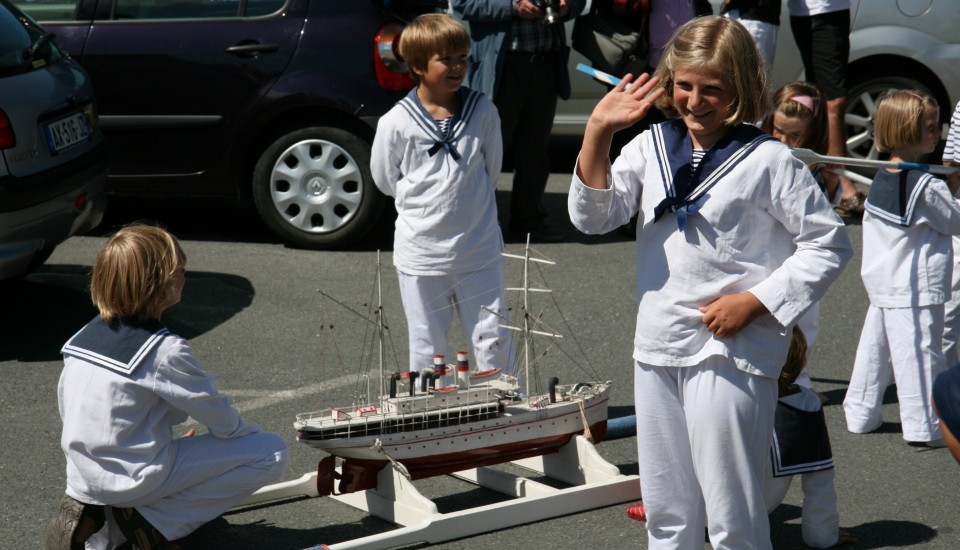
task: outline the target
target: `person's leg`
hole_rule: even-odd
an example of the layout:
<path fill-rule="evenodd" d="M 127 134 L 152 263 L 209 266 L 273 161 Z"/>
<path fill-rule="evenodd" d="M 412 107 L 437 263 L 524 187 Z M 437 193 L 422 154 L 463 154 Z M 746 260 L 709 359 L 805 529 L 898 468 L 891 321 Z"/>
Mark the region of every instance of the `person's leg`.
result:
<path fill-rule="evenodd" d="M 805 76 L 808 81 L 811 79 L 813 59 L 812 34 L 812 17 L 808 16 L 791 16 L 790 21 L 791 31 L 793 35 L 795 43 L 798 49 L 805 72 Z"/>
<path fill-rule="evenodd" d="M 222 439 L 207 434 L 177 439 L 171 445 L 176 445 L 176 454 L 166 482 L 152 495 L 143 499 L 147 503 L 131 506 L 169 541 L 184 537 L 209 521 L 219 516 L 248 497 L 258 489 L 277 480 L 284 472 L 288 459 L 287 447 L 282 438 L 274 433 L 259 432 L 236 438 Z"/>
<path fill-rule="evenodd" d="M 944 306 L 944 327 L 943 350 L 946 368 L 949 368 L 957 364 L 960 359 L 958 352 L 958 340 L 960 340 L 960 266 L 955 265 L 952 273 L 951 292 L 951 297 Z M 951 238 L 955 262 L 960 258 L 960 237 L 955 236 Z"/>
<path fill-rule="evenodd" d="M 510 339 L 508 330 L 500 327 L 508 322 L 509 316 L 503 292 L 503 280 L 502 263 L 496 262 L 494 266 L 466 274 L 457 275 L 455 295 L 462 328 L 470 344 L 474 364 L 481 370 L 500 368 L 509 371 Z"/>
<path fill-rule="evenodd" d="M 764 468 L 764 496 L 766 508 L 768 514 L 772 513 L 783 501 L 792 481 L 794 476 L 788 476 L 774 477 L 773 473 L 772 458 L 769 452 L 766 465 Z"/>
<path fill-rule="evenodd" d="M 447 361 L 451 360 L 450 351 L 447 339 L 447 334 L 453 320 L 453 308 L 451 301 L 454 289 L 449 278 L 437 276 L 421 276 L 411 275 L 398 271 L 398 277 L 401 299 L 408 325 L 409 359 L 409 370 L 418 372 L 433 365 L 433 355 L 444 355 Z"/>
<path fill-rule="evenodd" d="M 683 369 L 689 373 L 683 388 L 683 406 L 689 431 L 689 439 L 696 475 L 702 489 L 710 541 L 714 549 L 770 549 L 771 545 L 767 510 L 764 491 L 765 477 L 764 471 L 771 448 L 777 395 L 777 379 L 758 376 L 737 369 L 732 360 L 713 356 L 700 365 Z"/>
<path fill-rule="evenodd" d="M 847 99 L 847 77 L 850 43 L 849 39 L 850 25 L 850 10 L 840 10 L 835 12 L 812 16 L 810 23 L 810 65 L 805 64 L 806 79 L 822 88 L 827 101 L 828 145 L 827 154 L 833 156 L 847 156 L 845 114 Z M 849 178 L 840 177 L 840 200 L 854 200 L 859 190 Z M 846 208 L 854 214 L 862 212 L 862 201 L 849 204 Z"/>
<path fill-rule="evenodd" d="M 801 482 L 803 493 L 801 528 L 804 543 L 815 548 L 829 548 L 838 542 L 840 528 L 835 485 L 835 469 L 830 469 L 801 474 Z"/>
<path fill-rule="evenodd" d="M 943 305 L 915 308 L 899 308 L 890 310 L 886 318 L 886 325 L 890 340 L 891 358 L 896 382 L 903 436 L 905 440 L 912 442 L 928 442 L 942 439 L 938 418 L 932 407 L 932 390 L 934 378 L 946 369 L 942 352 L 943 316 Z"/>
<path fill-rule="evenodd" d="M 885 391 L 890 383 L 892 372 L 892 366 L 890 358 L 890 344 L 885 329 L 884 316 L 889 310 L 869 306 L 866 314 L 853 369 L 843 405 L 848 431 L 855 433 L 869 433 L 879 428 L 882 424 L 882 403 Z"/>
<path fill-rule="evenodd" d="M 559 84 L 558 64 L 555 58 L 560 53 L 552 53 L 531 61 L 527 55 L 508 54 L 495 104 L 518 110 L 507 115 L 515 118 L 512 122 L 512 142 L 514 166 L 514 174 L 511 198 L 509 227 L 516 237 L 529 232 L 541 240 L 558 240 L 561 236 L 548 234 L 542 228 L 547 213 L 542 201 L 550 171 L 549 152 L 549 141 L 558 98 L 557 91 Z"/>
<path fill-rule="evenodd" d="M 647 518 L 648 546 L 651 550 L 670 549 L 699 548 L 703 546 L 705 515 L 701 492 L 692 460 L 681 396 L 679 391 L 681 372 L 687 368 L 661 367 L 635 363 L 635 397 L 639 475 Z"/>
<path fill-rule="evenodd" d="M 747 29 L 754 39 L 756 43 L 762 59 L 767 77 L 769 78 L 774 60 L 777 38 L 779 27 L 770 23 L 762 21 L 750 19 L 744 19 L 738 16 L 732 18 L 736 20 Z"/>

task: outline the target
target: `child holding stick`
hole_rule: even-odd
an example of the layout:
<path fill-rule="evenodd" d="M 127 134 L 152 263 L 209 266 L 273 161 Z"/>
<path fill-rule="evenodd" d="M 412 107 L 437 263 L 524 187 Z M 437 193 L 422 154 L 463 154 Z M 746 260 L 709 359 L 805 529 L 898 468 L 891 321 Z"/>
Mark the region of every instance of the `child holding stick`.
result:
<path fill-rule="evenodd" d="M 892 378 L 896 383 L 904 439 L 911 445 L 940 447 L 944 445 L 931 399 L 932 381 L 947 367 L 943 353 L 944 303 L 951 297 L 951 280 L 954 261 L 951 236 L 960 234 L 960 205 L 955 196 L 960 185 L 960 173 L 954 172 L 943 180 L 921 170 L 880 169 L 875 176 L 867 202 L 863 223 L 863 259 L 861 275 L 870 303 L 864 323 L 849 386 L 843 404 L 848 430 L 854 433 L 869 433 L 881 427 L 883 396 Z M 883 95 L 878 103 L 874 133 L 878 150 L 889 153 L 892 162 L 917 162 L 921 156 L 934 150 L 940 137 L 939 106 L 932 97 L 916 91 L 896 90 Z"/>

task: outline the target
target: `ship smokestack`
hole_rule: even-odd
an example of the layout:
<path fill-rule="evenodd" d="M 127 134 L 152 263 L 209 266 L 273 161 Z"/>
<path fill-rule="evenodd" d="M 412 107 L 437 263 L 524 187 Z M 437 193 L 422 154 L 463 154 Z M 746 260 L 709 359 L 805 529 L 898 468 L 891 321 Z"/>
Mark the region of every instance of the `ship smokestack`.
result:
<path fill-rule="evenodd" d="M 457 353 L 457 381 L 460 389 L 469 389 L 470 385 L 469 378 L 469 365 L 467 359 L 467 352 L 461 351 Z"/>
<path fill-rule="evenodd" d="M 437 373 L 437 378 L 436 389 L 442 389 L 446 384 L 445 374 L 447 373 L 444 355 L 438 355 L 434 355 L 433 362 L 433 371 Z"/>

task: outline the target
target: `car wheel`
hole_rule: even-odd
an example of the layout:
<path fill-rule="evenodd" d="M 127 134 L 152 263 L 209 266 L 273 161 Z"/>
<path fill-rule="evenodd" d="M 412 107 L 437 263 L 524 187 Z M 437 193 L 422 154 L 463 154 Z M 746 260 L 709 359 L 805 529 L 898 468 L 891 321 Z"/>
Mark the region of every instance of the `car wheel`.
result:
<path fill-rule="evenodd" d="M 355 242 L 366 235 L 376 224 L 383 210 L 386 198 L 375 188 L 369 168 L 370 145 L 357 136 L 339 128 L 308 127 L 282 135 L 266 148 L 255 166 L 253 178 L 253 195 L 256 208 L 267 226 L 289 245 L 314 249 L 326 249 L 344 246 Z"/>
<path fill-rule="evenodd" d="M 930 90 L 920 82 L 907 77 L 882 76 L 866 78 L 853 84 L 849 89 L 845 117 L 847 140 L 847 148 L 850 155 L 857 158 L 879 159 L 880 154 L 877 150 L 874 141 L 873 132 L 877 103 L 881 95 L 889 89 L 914 89 L 930 94 Z"/>

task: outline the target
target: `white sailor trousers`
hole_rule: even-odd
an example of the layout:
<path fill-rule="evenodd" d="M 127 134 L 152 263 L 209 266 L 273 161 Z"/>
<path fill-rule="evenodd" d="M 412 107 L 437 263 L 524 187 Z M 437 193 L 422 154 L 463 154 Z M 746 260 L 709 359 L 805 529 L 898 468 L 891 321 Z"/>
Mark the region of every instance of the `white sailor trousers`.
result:
<path fill-rule="evenodd" d="M 805 473 L 793 476 L 773 477 L 773 466 L 769 460 L 765 470 L 766 483 L 765 488 L 767 509 L 770 514 L 782 503 L 794 477 L 800 477 L 803 496 L 801 518 L 801 530 L 804 543 L 812 548 L 830 548 L 838 541 L 839 527 L 839 517 L 835 487 L 835 468 Z"/>
<path fill-rule="evenodd" d="M 508 316 L 504 299 L 502 265 L 498 263 L 480 270 L 466 273 L 435 276 L 410 275 L 398 270 L 400 291 L 408 326 L 410 370 L 418 372 L 433 365 L 433 355 L 444 355 L 447 363 L 453 363 L 455 359 L 447 338 L 453 319 L 454 306 L 457 310 L 465 338 L 469 343 L 472 366 L 480 369 L 501 368 L 506 369 L 509 365 L 509 335 L 500 326 Z"/>
<path fill-rule="evenodd" d="M 177 439 L 172 444 L 178 447 L 169 477 L 157 491 L 138 502 L 124 504 L 119 507 L 133 507 L 169 540 L 182 538 L 241 502 L 258 489 L 279 479 L 285 470 L 288 459 L 287 446 L 279 435 L 266 432 L 259 432 L 235 438 L 223 439 L 207 434 Z"/>
<path fill-rule="evenodd" d="M 671 549 L 686 550 L 703 547 L 704 526 L 707 526 L 711 544 L 715 550 L 753 550 L 770 549 L 769 523 L 764 497 L 764 469 L 771 446 L 777 393 L 776 380 L 740 371 L 729 358 L 714 356 L 693 367 L 665 367 L 636 363 L 635 382 L 638 458 L 641 489 L 647 514 L 647 527 L 650 550 Z"/>
<path fill-rule="evenodd" d="M 867 433 L 878 429 L 882 423 L 882 407 L 884 394 L 892 379 L 896 382 L 903 436 L 906 441 L 924 442 L 940 438 L 939 421 L 932 407 L 932 384 L 937 375 L 945 369 L 945 358 L 942 351 L 944 324 L 944 306 L 940 304 L 925 307 L 903 308 L 881 308 L 870 305 L 867 312 L 848 389 L 843 404 L 848 430 L 854 433 Z"/>

